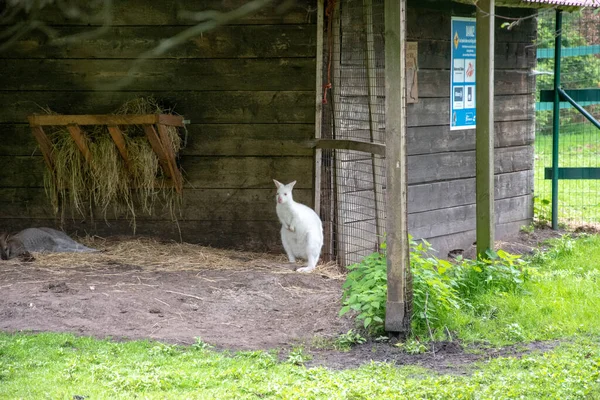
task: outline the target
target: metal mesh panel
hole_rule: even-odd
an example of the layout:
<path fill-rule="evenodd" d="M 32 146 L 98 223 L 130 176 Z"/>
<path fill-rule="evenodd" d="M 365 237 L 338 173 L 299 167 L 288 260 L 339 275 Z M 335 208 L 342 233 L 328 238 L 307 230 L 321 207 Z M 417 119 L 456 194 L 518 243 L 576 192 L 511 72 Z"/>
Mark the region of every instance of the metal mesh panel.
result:
<path fill-rule="evenodd" d="M 600 13 L 595 13 L 592 9 L 573 13 L 563 13 L 561 73 L 561 87 L 566 90 L 595 88 L 600 90 Z M 569 168 L 569 172 L 574 176 L 587 173 L 579 168 L 600 168 L 600 130 L 590 123 L 585 117 L 566 102 L 561 102 L 560 111 L 559 168 Z M 600 223 L 600 179 L 559 179 L 559 222 L 576 226 Z M 551 181 L 545 171 L 552 166 L 552 103 L 539 102 L 536 110 L 536 149 L 535 172 L 536 216 L 539 220 L 548 221 L 551 217 L 550 202 L 552 198 Z M 536 82 L 538 90 L 553 90 L 555 11 L 549 10 L 538 13 L 538 62 Z M 578 101 L 596 120 L 600 119 L 600 104 L 596 101 Z"/>
<path fill-rule="evenodd" d="M 324 75 L 331 85 L 331 89 L 325 92 L 326 97 L 323 112 L 323 138 L 354 140 L 369 143 L 384 143 L 385 92 L 383 39 L 384 29 L 383 0 L 346 0 L 334 6 L 330 2 L 328 7 Z M 384 157 L 367 152 L 350 150 L 323 150 L 321 200 L 326 242 L 324 254 L 336 259 L 342 266 L 356 263 L 369 254 L 379 250 L 385 230 L 384 199 L 385 180 Z"/>

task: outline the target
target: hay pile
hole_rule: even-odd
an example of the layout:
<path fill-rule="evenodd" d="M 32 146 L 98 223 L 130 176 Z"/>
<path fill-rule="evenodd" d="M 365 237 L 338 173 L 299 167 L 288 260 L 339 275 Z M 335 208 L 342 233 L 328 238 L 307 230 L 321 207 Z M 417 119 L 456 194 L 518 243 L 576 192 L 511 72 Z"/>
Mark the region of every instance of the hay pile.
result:
<path fill-rule="evenodd" d="M 31 265 L 37 267 L 46 268 L 50 271 L 57 271 L 73 268 L 85 268 L 90 271 L 112 267 L 124 266 L 128 268 L 139 267 L 147 271 L 177 271 L 207 269 L 232 270 L 260 270 L 280 274 L 296 273 L 284 255 L 220 249 L 187 243 L 171 242 L 162 242 L 149 238 L 102 238 L 96 236 L 76 239 L 83 244 L 103 251 L 95 253 L 57 253 L 35 254 L 35 260 Z M 344 276 L 335 262 L 320 263 L 314 273 L 333 279 L 343 279 Z M 17 259 L 4 262 L 8 264 L 21 264 Z M 296 268 L 302 266 L 297 263 Z"/>
<path fill-rule="evenodd" d="M 98 213 L 105 219 L 124 217 L 131 222 L 134 232 L 136 217 L 139 212 L 151 215 L 158 204 L 167 209 L 172 220 L 177 222 L 177 213 L 181 204 L 181 196 L 174 188 L 165 186 L 163 172 L 142 127 L 134 125 L 120 126 L 124 137 L 129 159 L 129 171 L 126 166 L 106 126 L 85 126 L 81 127 L 91 154 L 91 163 L 86 162 L 66 127 L 54 127 L 48 130 L 47 134 L 53 146 L 52 156 L 54 164 L 54 171 L 46 170 L 44 181 L 45 188 L 56 215 L 60 213 L 61 221 L 65 216 L 65 212 L 69 209 L 72 219 L 76 215 L 93 220 Z M 125 103 L 114 114 L 164 114 L 172 112 L 161 107 L 153 97 L 135 99 Z M 183 146 L 178 128 L 169 126 L 167 130 L 171 147 L 176 155 Z"/>

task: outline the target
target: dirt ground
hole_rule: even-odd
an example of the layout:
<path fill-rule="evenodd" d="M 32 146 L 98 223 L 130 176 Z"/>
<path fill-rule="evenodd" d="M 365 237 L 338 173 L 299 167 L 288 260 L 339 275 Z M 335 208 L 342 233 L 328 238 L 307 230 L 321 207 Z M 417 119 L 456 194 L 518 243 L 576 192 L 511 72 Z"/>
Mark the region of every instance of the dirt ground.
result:
<path fill-rule="evenodd" d="M 334 264 L 320 265 L 313 274 L 301 274 L 293 270 L 301 265 L 289 265 L 284 256 L 215 250 L 189 244 L 161 243 L 148 239 L 96 239 L 84 242 L 103 251 L 92 254 L 37 254 L 34 261 L 0 261 L 0 330 L 7 332 L 23 331 L 40 332 L 44 331 L 65 332 L 101 338 L 110 337 L 117 340 L 150 339 L 179 344 L 193 344 L 198 336 L 218 349 L 245 350 L 280 348 L 284 352 L 297 344 L 307 344 L 313 358 L 308 365 L 322 365 L 337 368 L 353 367 L 372 360 L 428 366 L 442 372 L 464 373 L 467 363 L 500 355 L 552 348 L 554 343 L 531 344 L 526 348 L 466 353 L 457 341 L 434 344 L 435 352 L 415 356 L 409 355 L 388 343 L 369 342 L 346 353 L 333 350 L 320 350 L 310 345 L 317 338 L 333 339 L 352 328 L 354 322 L 348 317 L 338 318 L 342 290 L 343 276 Z M 499 246 L 515 253 L 527 252 L 549 237 L 559 236 L 556 232 L 545 230 L 529 234 L 522 233 L 509 241 L 499 242 Z"/>

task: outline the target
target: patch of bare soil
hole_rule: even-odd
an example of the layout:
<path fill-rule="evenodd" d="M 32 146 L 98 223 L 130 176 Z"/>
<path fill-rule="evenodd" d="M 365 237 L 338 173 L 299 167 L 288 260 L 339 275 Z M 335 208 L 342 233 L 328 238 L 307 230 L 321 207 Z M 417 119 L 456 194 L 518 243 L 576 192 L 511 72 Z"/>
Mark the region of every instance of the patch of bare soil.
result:
<path fill-rule="evenodd" d="M 293 270 L 301 265 L 289 265 L 284 256 L 211 249 L 190 244 L 162 243 L 151 240 L 118 238 L 110 240 L 89 240 L 84 244 L 103 250 L 99 253 L 83 254 L 35 254 L 35 260 L 28 262 L 14 260 L 0 261 L 0 330 L 7 332 L 23 331 L 40 332 L 44 331 L 67 332 L 101 338 L 128 339 L 150 339 L 179 344 L 193 344 L 198 337 L 220 349 L 243 350 L 280 348 L 285 350 L 304 342 L 313 358 L 308 365 L 321 365 L 339 369 L 359 366 L 372 360 L 421 365 L 443 373 L 467 373 L 469 364 L 492 357 L 551 348 L 553 343 L 532 344 L 520 349 L 479 349 L 475 352 L 466 351 L 456 342 L 436 343 L 426 354 L 410 355 L 389 343 L 371 342 L 355 347 L 349 352 L 315 349 L 310 346 L 315 337 L 333 340 L 353 327 L 353 321 L 347 317 L 338 317 L 344 277 L 334 264 L 319 265 L 316 271 L 310 274 L 297 273 Z M 542 241 L 560 234 L 549 229 L 519 235 L 510 241 L 514 253 L 522 253 L 539 245 Z"/>
<path fill-rule="evenodd" d="M 543 352 L 551 350 L 561 343 L 557 341 L 539 342 L 534 342 L 522 345 L 499 348 L 489 348 L 481 346 L 469 346 L 464 349 L 458 341 L 437 342 L 430 345 L 428 351 L 421 354 L 409 354 L 394 345 L 393 341 L 389 343 L 371 342 L 354 347 L 348 352 L 321 351 L 314 350 L 309 353 L 314 357 L 306 366 L 325 366 L 332 369 L 338 369 L 355 368 L 371 361 L 392 363 L 396 365 L 416 365 L 430 369 L 441 374 L 467 375 L 473 372 L 473 363 L 488 360 L 499 357 L 519 357 L 532 352 Z"/>

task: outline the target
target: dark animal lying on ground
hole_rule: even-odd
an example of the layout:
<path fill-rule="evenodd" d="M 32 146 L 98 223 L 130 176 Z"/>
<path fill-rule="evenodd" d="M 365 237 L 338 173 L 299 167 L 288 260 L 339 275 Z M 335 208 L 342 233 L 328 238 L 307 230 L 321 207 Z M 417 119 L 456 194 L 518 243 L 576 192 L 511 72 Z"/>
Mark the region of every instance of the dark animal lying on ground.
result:
<path fill-rule="evenodd" d="M 32 252 L 94 252 L 99 250 L 89 248 L 76 242 L 63 232 L 50 228 L 28 228 L 14 235 L 9 235 L 5 233 L 0 234 L 0 258 L 3 260 L 13 259 L 18 257 L 25 261 L 33 261 Z"/>

